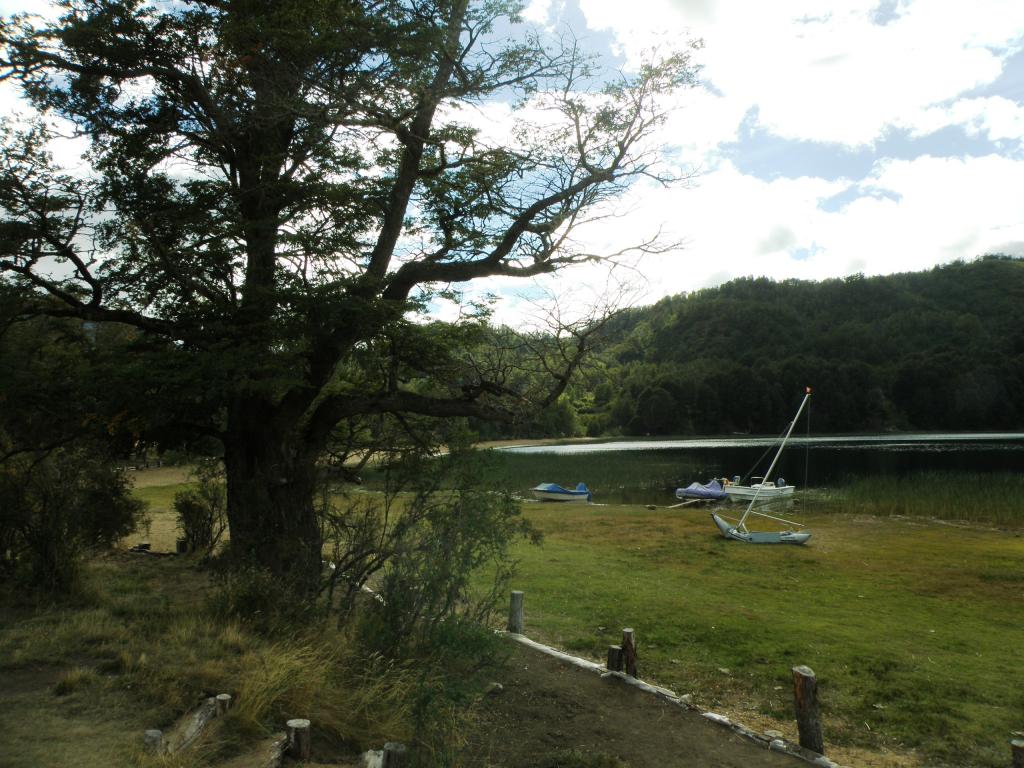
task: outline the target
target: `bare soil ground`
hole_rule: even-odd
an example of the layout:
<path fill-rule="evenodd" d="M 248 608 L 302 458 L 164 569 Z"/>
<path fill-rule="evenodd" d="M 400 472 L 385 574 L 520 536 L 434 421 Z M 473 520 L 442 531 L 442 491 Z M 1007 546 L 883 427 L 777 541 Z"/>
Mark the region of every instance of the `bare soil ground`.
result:
<path fill-rule="evenodd" d="M 662 768 L 666 766 L 700 766 L 704 768 L 790 766 L 807 765 L 802 761 L 764 748 L 692 712 L 631 687 L 615 679 L 607 679 L 518 645 L 511 659 L 495 678 L 503 690 L 485 696 L 474 711 L 474 724 L 467 736 L 465 765 L 475 768 L 529 768 L 559 765 L 551 757 L 575 751 L 588 760 L 602 756 L 616 758 L 631 768 Z"/>

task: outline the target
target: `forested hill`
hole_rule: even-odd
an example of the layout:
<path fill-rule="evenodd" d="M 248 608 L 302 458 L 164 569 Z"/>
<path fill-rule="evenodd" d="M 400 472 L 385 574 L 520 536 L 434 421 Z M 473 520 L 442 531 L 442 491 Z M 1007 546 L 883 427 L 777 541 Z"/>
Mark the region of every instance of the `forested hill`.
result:
<path fill-rule="evenodd" d="M 819 433 L 871 430 L 1004 430 L 1024 428 L 1024 260 L 991 255 L 970 263 L 959 262 L 926 272 L 867 278 L 862 276 L 817 282 L 740 279 L 713 289 L 666 299 L 653 306 L 632 310 L 614 323 L 614 342 L 603 356 L 604 380 L 577 390 L 575 401 L 582 425 L 588 433 L 666 434 L 773 433 L 790 419 L 806 384 L 814 388 L 814 431 Z"/>

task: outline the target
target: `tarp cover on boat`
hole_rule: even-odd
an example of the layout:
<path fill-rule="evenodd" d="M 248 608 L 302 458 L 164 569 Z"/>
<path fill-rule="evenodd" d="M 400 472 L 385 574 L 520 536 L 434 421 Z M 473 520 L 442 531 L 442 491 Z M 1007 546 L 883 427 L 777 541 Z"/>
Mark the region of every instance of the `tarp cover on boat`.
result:
<path fill-rule="evenodd" d="M 676 489 L 676 498 L 705 499 L 723 499 L 728 496 L 717 479 L 713 479 L 706 484 L 702 485 L 695 481 L 685 488 Z"/>

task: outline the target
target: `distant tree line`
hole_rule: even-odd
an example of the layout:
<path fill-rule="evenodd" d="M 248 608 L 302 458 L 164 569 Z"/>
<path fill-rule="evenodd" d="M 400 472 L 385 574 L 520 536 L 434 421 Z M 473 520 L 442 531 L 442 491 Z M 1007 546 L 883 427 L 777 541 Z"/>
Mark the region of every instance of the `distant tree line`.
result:
<path fill-rule="evenodd" d="M 556 434 L 668 435 L 778 432 L 791 417 L 805 386 L 814 387 L 813 431 L 831 433 L 888 430 L 1003 430 L 1024 428 L 1024 260 L 998 255 L 940 266 L 929 271 L 868 278 L 860 275 L 817 282 L 744 278 L 713 288 L 666 298 L 652 306 L 632 309 L 607 324 L 605 348 L 559 403 L 556 420 L 548 413 L 518 429 L 533 436 L 554 425 Z"/>

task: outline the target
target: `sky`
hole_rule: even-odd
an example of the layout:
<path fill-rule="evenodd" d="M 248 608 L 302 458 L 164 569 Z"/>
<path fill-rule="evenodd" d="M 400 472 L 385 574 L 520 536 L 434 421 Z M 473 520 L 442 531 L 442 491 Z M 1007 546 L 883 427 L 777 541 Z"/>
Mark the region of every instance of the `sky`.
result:
<path fill-rule="evenodd" d="M 1024 9 L 1019 0 L 974 0 L 971 4 L 910 0 L 634 0 L 626 6 L 619 0 L 528 0 L 525 19 L 556 34 L 568 30 L 610 65 L 629 71 L 650 48 L 675 46 L 701 38 L 699 85 L 680 93 L 660 137 L 663 149 L 691 179 L 669 188 L 641 184 L 617 203 L 617 218 L 580 234 L 591 251 L 609 253 L 656 232 L 680 246 L 663 255 L 649 255 L 611 274 L 601 265 L 582 266 L 525 288 L 514 281 L 493 281 L 484 288 L 501 296 L 497 319 L 514 324 L 536 312 L 535 301 L 545 293 L 561 294 L 570 305 L 593 306 L 598 295 L 628 283 L 620 301 L 638 305 L 745 276 L 818 280 L 861 273 L 871 275 L 918 270 L 987 253 L 1024 254 Z M 0 13 L 45 8 L 45 3 L 0 1 Z M 492 130 L 501 131 L 501 109 L 488 113 Z M 0 108 L 11 108 L 14 95 L 0 88 Z"/>
<path fill-rule="evenodd" d="M 663 134 L 666 150 L 684 159 L 696 172 L 687 185 L 668 189 L 648 186 L 637 191 L 615 229 L 619 234 L 662 230 L 683 245 L 664 255 L 644 257 L 635 270 L 642 278 L 632 301 L 646 304 L 664 296 L 711 287 L 744 275 L 814 280 L 913 271 L 993 252 L 1024 256 L 1024 23 L 1024 8 L 1019 1 L 977 0 L 969 4 L 916 0 L 635 0 L 626 6 L 610 0 L 531 0 L 525 16 L 553 30 L 569 28 L 590 47 L 629 69 L 650 49 L 700 37 L 700 84 L 682 95 Z M 575 281 L 600 283 L 598 270 L 582 267 Z M 595 233 L 595 248 L 616 239 L 613 232 Z"/>

